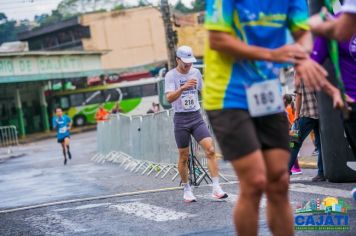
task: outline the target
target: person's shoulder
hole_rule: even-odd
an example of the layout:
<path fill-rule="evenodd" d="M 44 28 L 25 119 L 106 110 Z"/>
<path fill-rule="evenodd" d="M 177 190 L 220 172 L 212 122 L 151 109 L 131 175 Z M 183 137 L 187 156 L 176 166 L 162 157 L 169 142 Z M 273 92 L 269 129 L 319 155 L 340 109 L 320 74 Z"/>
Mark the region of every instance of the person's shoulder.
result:
<path fill-rule="evenodd" d="M 196 73 L 197 73 L 201 74 L 200 70 L 194 67 L 191 67 L 191 72 Z"/>
<path fill-rule="evenodd" d="M 176 73 L 175 69 L 176 70 L 175 68 L 170 70 L 166 73 L 165 78 L 170 78 L 174 77 L 174 76 Z"/>
<path fill-rule="evenodd" d="M 190 71 L 192 74 L 197 75 L 200 77 L 202 77 L 202 75 L 199 69 L 192 67 Z"/>

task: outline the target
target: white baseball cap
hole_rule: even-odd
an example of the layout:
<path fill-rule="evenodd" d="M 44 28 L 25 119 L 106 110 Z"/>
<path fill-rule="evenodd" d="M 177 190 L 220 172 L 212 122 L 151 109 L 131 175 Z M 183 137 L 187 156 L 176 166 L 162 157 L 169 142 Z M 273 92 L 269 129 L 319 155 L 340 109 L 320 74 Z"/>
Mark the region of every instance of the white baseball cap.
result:
<path fill-rule="evenodd" d="M 197 61 L 193 54 L 192 48 L 188 46 L 181 46 L 177 49 L 176 54 L 176 56 L 181 59 L 184 63 L 193 63 Z"/>

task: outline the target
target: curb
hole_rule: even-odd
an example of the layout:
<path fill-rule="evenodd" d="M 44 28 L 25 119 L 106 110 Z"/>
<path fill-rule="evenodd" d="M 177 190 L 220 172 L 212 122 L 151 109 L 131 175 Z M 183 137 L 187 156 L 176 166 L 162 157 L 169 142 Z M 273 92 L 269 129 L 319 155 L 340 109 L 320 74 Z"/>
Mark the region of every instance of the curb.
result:
<path fill-rule="evenodd" d="M 299 161 L 299 165 L 301 168 L 308 169 L 317 169 L 317 163 L 315 162 L 308 161 L 310 162 L 304 161 Z"/>

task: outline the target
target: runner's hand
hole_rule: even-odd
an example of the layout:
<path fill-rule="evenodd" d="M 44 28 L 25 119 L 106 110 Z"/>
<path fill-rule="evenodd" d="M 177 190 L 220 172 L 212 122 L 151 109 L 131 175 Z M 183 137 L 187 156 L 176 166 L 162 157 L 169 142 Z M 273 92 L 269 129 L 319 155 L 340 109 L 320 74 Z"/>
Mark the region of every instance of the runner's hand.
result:
<path fill-rule="evenodd" d="M 355 100 L 346 94 L 345 93 L 346 98 L 346 102 L 351 103 L 355 103 Z"/>
<path fill-rule="evenodd" d="M 197 84 L 197 80 L 195 79 L 192 79 L 188 80 L 182 87 L 181 85 L 182 90 L 187 90 L 187 89 L 195 87 Z"/>
<path fill-rule="evenodd" d="M 332 96 L 333 102 L 333 107 L 337 109 L 341 109 L 344 108 L 344 103 L 342 99 L 341 94 L 339 90 L 340 89 L 335 89 L 335 91 L 334 91 Z"/>
<path fill-rule="evenodd" d="M 326 80 L 326 76 L 328 76 L 328 74 L 326 70 L 316 62 L 310 58 L 308 58 L 298 62 L 295 67 L 296 71 L 296 77 L 295 86 L 299 86 L 301 82 L 301 80 L 303 80 L 303 84 L 308 88 L 310 89 L 314 89 L 319 91 L 322 87 L 323 88 L 327 81 Z"/>
<path fill-rule="evenodd" d="M 272 61 L 278 62 L 282 62 L 295 63 L 300 60 L 308 58 L 308 54 L 306 51 L 301 45 L 297 44 L 290 44 L 278 48 L 272 51 Z"/>
<path fill-rule="evenodd" d="M 310 27 L 310 29 L 313 33 L 320 34 L 320 25 L 324 24 L 324 19 L 322 19 L 321 15 L 325 15 L 326 17 L 326 19 L 325 20 L 328 21 L 332 20 L 332 16 L 330 15 L 325 7 L 323 7 L 320 12 L 320 13 L 314 15 L 309 18 L 308 23 Z"/>

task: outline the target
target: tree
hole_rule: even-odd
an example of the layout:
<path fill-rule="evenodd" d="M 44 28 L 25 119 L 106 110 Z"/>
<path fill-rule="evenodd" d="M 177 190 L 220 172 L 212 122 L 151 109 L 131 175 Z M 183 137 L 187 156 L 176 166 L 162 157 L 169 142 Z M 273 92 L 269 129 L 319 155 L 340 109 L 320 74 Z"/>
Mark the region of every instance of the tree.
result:
<path fill-rule="evenodd" d="M 116 11 L 125 9 L 126 8 L 125 5 L 121 4 L 119 4 L 115 6 L 112 10 Z"/>
<path fill-rule="evenodd" d="M 8 20 L 8 18 L 5 13 L 1 13 L 0 11 L 0 44 L 11 41 L 16 41 L 17 37 L 16 36 L 16 26 L 15 28 L 16 22 L 12 20 Z"/>
<path fill-rule="evenodd" d="M 192 3 L 193 11 L 196 12 L 204 11 L 205 10 L 206 2 L 205 0 L 194 0 Z"/>
<path fill-rule="evenodd" d="M 57 10 L 66 18 L 67 18 L 71 16 L 80 14 L 88 12 L 93 12 L 100 11 L 104 9 L 111 9 L 116 7 L 121 4 L 123 5 L 124 1 L 125 0 L 62 0 L 58 6 Z"/>
<path fill-rule="evenodd" d="M 181 0 L 180 0 L 175 4 L 174 9 L 182 13 L 188 13 L 192 12 L 192 9 L 187 7 Z"/>
<path fill-rule="evenodd" d="M 143 0 L 139 0 L 137 7 L 142 7 L 150 5 L 147 1 Z"/>

